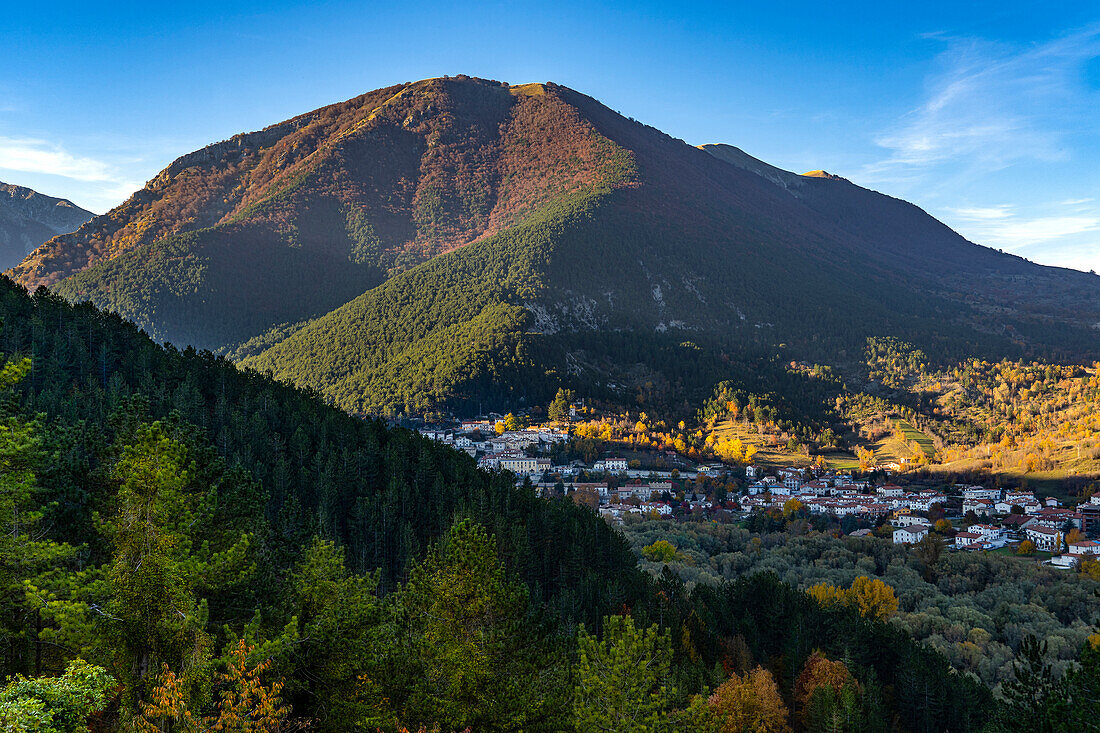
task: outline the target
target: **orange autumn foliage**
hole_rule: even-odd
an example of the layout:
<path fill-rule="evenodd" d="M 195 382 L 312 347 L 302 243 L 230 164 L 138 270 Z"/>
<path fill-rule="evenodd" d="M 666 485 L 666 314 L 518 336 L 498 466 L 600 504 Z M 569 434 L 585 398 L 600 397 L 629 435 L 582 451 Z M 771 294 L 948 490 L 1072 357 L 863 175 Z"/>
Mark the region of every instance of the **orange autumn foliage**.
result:
<path fill-rule="evenodd" d="M 853 681 L 852 675 L 843 662 L 830 660 L 820 651 L 814 651 L 807 660 L 795 683 L 794 690 L 794 698 L 804 716 L 811 697 L 816 690 L 823 687 L 828 687 L 835 693 L 839 695 L 842 688 Z"/>
<path fill-rule="evenodd" d="M 717 720 L 719 733 L 741 733 L 746 730 L 755 733 L 791 733 L 792 729 L 789 723 L 788 712 L 772 674 L 759 666 L 743 676 L 735 674 L 717 688 L 707 702 Z"/>
<path fill-rule="evenodd" d="M 149 701 L 142 704 L 142 714 L 136 722 L 137 730 L 147 733 L 159 733 L 168 725 L 170 729 L 187 733 L 211 732 L 232 733 L 278 733 L 283 730 L 290 710 L 281 700 L 282 682 L 278 681 L 265 686 L 260 677 L 272 665 L 269 659 L 250 668 L 246 659 L 253 649 L 241 640 L 229 659 L 227 671 L 219 674 L 219 685 L 223 688 L 214 714 L 198 715 L 192 712 L 183 692 L 179 677 L 166 666 L 162 673 L 161 684 L 151 692 Z"/>

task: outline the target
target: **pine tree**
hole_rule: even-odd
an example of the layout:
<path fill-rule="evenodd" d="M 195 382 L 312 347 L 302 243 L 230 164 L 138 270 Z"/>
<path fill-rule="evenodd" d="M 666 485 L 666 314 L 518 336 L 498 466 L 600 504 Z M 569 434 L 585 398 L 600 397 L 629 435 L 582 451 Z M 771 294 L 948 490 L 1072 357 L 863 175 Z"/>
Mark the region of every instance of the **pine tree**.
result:
<path fill-rule="evenodd" d="M 27 421 L 16 415 L 15 401 L 9 390 L 26 375 L 30 368 L 30 360 L 5 364 L 0 370 L 0 646 L 0 673 L 40 672 L 37 634 L 41 604 L 34 593 L 27 594 L 27 587 L 33 588 L 47 570 L 62 564 L 73 556 L 74 548 L 44 538 L 40 526 L 45 516 L 36 477 L 44 458 L 40 434 L 40 420 Z"/>
<path fill-rule="evenodd" d="M 288 683 L 288 693 L 301 695 L 309 701 L 306 709 L 320 731 L 343 731 L 393 725 L 397 719 L 383 692 L 384 660 L 391 655 L 393 627 L 377 595 L 377 574 L 362 576 L 349 572 L 344 564 L 344 553 L 331 542 L 316 538 L 293 573 L 291 584 L 295 627 L 286 639 L 273 639 L 272 647 L 282 647 L 281 659 L 293 676 Z"/>
<path fill-rule="evenodd" d="M 1046 661 L 1047 643 L 1029 634 L 1021 643 L 1014 666 L 1014 677 L 1002 685 L 1002 698 L 990 723 L 989 730 L 993 733 L 1012 733 L 1016 731 L 1030 731 L 1034 733 L 1053 733 L 1064 730 L 1058 711 L 1064 708 L 1067 696 L 1066 679 L 1056 680 L 1051 667 Z"/>
<path fill-rule="evenodd" d="M 530 609 L 528 588 L 512 576 L 497 555 L 495 540 L 481 526 L 469 520 L 461 520 L 411 569 L 408 582 L 398 591 L 396 599 L 397 659 L 394 673 L 404 675 L 406 688 L 403 704 L 405 722 L 430 725 L 436 722 L 446 729 L 469 728 L 482 731 L 536 730 L 557 724 L 562 713 L 563 667 L 553 629 Z"/>
<path fill-rule="evenodd" d="M 636 628 L 633 619 L 628 616 L 611 616 L 604 619 L 603 640 L 598 640 L 581 626 L 577 634 L 578 658 L 574 671 L 575 680 L 573 710 L 576 730 L 593 731 L 614 731 L 618 733 L 650 733 L 666 730 L 665 716 L 669 699 L 675 694 L 668 682 L 672 655 L 670 634 L 659 632 L 656 624 L 646 629 Z"/>

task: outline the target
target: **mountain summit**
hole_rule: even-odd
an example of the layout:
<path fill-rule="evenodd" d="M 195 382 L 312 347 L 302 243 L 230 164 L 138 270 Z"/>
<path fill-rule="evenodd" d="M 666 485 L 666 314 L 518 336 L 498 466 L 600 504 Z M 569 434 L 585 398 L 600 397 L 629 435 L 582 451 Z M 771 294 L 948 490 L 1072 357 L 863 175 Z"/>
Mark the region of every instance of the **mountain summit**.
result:
<path fill-rule="evenodd" d="M 0 269 L 5 269 L 16 264 L 35 248 L 57 235 L 71 232 L 92 218 L 93 214 L 66 200 L 47 196 L 25 187 L 0 182 Z"/>
<path fill-rule="evenodd" d="M 702 374 L 740 350 L 786 347 L 795 355 L 819 358 L 852 355 L 870 335 L 901 335 L 930 349 L 981 354 L 1027 353 L 1078 358 L 1099 357 L 1100 280 L 1084 273 L 1038 265 L 969 242 L 917 207 L 819 171 L 803 176 L 778 169 L 725 144 L 696 148 L 616 113 L 589 97 L 555 83 L 516 85 L 464 77 L 433 79 L 381 89 L 197 151 L 174 162 L 123 205 L 34 251 L 10 273 L 28 288 L 45 283 L 70 300 L 88 299 L 132 319 L 156 338 L 231 352 L 246 364 L 319 390 L 354 412 L 416 412 L 484 397 L 539 400 L 558 383 L 586 379 L 609 391 L 678 393 L 692 362 Z"/>

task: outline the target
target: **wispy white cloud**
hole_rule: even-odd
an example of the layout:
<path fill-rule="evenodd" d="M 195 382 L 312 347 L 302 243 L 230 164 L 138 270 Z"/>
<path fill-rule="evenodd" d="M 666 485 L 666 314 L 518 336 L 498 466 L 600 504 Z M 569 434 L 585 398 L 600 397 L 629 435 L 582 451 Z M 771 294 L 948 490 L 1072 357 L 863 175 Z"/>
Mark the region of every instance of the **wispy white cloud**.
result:
<path fill-rule="evenodd" d="M 1034 206 L 1026 213 L 1020 213 L 1015 206 L 1007 204 L 989 207 L 966 207 L 944 209 L 944 218 L 968 239 L 1054 264 L 1084 269 L 1100 269 L 1100 206 L 1086 207 L 1091 199 L 1084 199 Z"/>
<path fill-rule="evenodd" d="M 1092 215 L 1068 216 L 1051 215 L 1028 218 L 1010 217 L 993 222 L 986 220 L 972 220 L 968 229 L 981 233 L 983 243 L 998 244 L 1021 250 L 1033 245 L 1100 230 L 1100 215 Z"/>
<path fill-rule="evenodd" d="M 0 177 L 8 182 L 26 185 L 46 193 L 64 196 L 93 211 L 104 211 L 118 204 L 141 187 L 142 183 L 133 177 L 132 161 L 115 156 L 109 159 L 93 158 L 70 153 L 61 146 L 41 139 L 0 136 Z"/>
<path fill-rule="evenodd" d="M 927 76 L 919 103 L 870 137 L 875 153 L 870 162 L 851 176 L 856 182 L 882 188 L 924 205 L 972 241 L 1011 251 L 1042 263 L 1100 270 L 1100 198 L 1091 196 L 1096 178 L 1095 168 L 1086 163 L 1098 154 L 1100 93 L 1087 83 L 1087 65 L 1100 55 L 1100 23 L 1039 43 L 1023 46 L 938 33 L 928 39 L 944 45 Z"/>
<path fill-rule="evenodd" d="M 1003 169 L 1022 159 L 1056 161 L 1065 158 L 1065 132 L 1094 120 L 1095 109 L 1088 94 L 1082 94 L 1082 67 L 1100 53 L 1100 24 L 1040 44 L 1021 49 L 980 39 L 936 35 L 948 45 L 937 61 L 938 70 L 927 79 L 925 99 L 892 126 L 875 136 L 874 143 L 888 154 L 864 167 L 861 178 L 870 181 L 911 181 L 915 172 L 949 164 L 953 168 L 987 172 Z"/>
<path fill-rule="evenodd" d="M 42 140 L 0 137 L 0 168 L 24 172 L 54 175 L 81 181 L 111 181 L 116 180 L 109 165 L 102 161 L 91 158 L 72 155 L 61 148 Z"/>
<path fill-rule="evenodd" d="M 949 208 L 948 211 L 965 220 L 969 220 L 983 222 L 994 221 L 1007 219 L 1013 217 L 1013 207 L 1009 204 L 987 207 Z"/>

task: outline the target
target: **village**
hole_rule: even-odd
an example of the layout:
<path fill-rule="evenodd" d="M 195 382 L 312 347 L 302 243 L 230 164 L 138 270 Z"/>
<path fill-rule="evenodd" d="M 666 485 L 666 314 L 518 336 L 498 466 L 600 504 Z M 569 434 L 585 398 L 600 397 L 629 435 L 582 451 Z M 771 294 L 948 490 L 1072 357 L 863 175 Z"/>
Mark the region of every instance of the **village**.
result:
<path fill-rule="evenodd" d="M 718 462 L 696 463 L 670 451 L 660 456 L 661 469 L 611 454 L 589 462 L 560 459 L 570 438 L 569 428 L 558 425 L 523 425 L 510 415 L 463 421 L 447 428 L 420 428 L 420 434 L 470 454 L 482 469 L 514 473 L 517 484 L 529 483 L 540 497 L 568 499 L 589 507 L 612 525 L 644 519 L 742 521 L 759 512 L 783 515 L 801 511 L 808 516 L 836 520 L 845 534 L 858 537 L 872 535 L 913 546 L 932 536 L 950 551 L 1012 551 L 1021 554 L 1046 553 L 1049 565 L 1070 569 L 1084 560 L 1100 557 L 1100 493 L 1076 507 L 1065 507 L 1054 497 L 1039 498 L 1032 491 L 992 488 L 977 485 L 934 488 L 898 485 L 903 479 L 888 469 L 866 478 L 815 466 L 733 466 Z"/>

